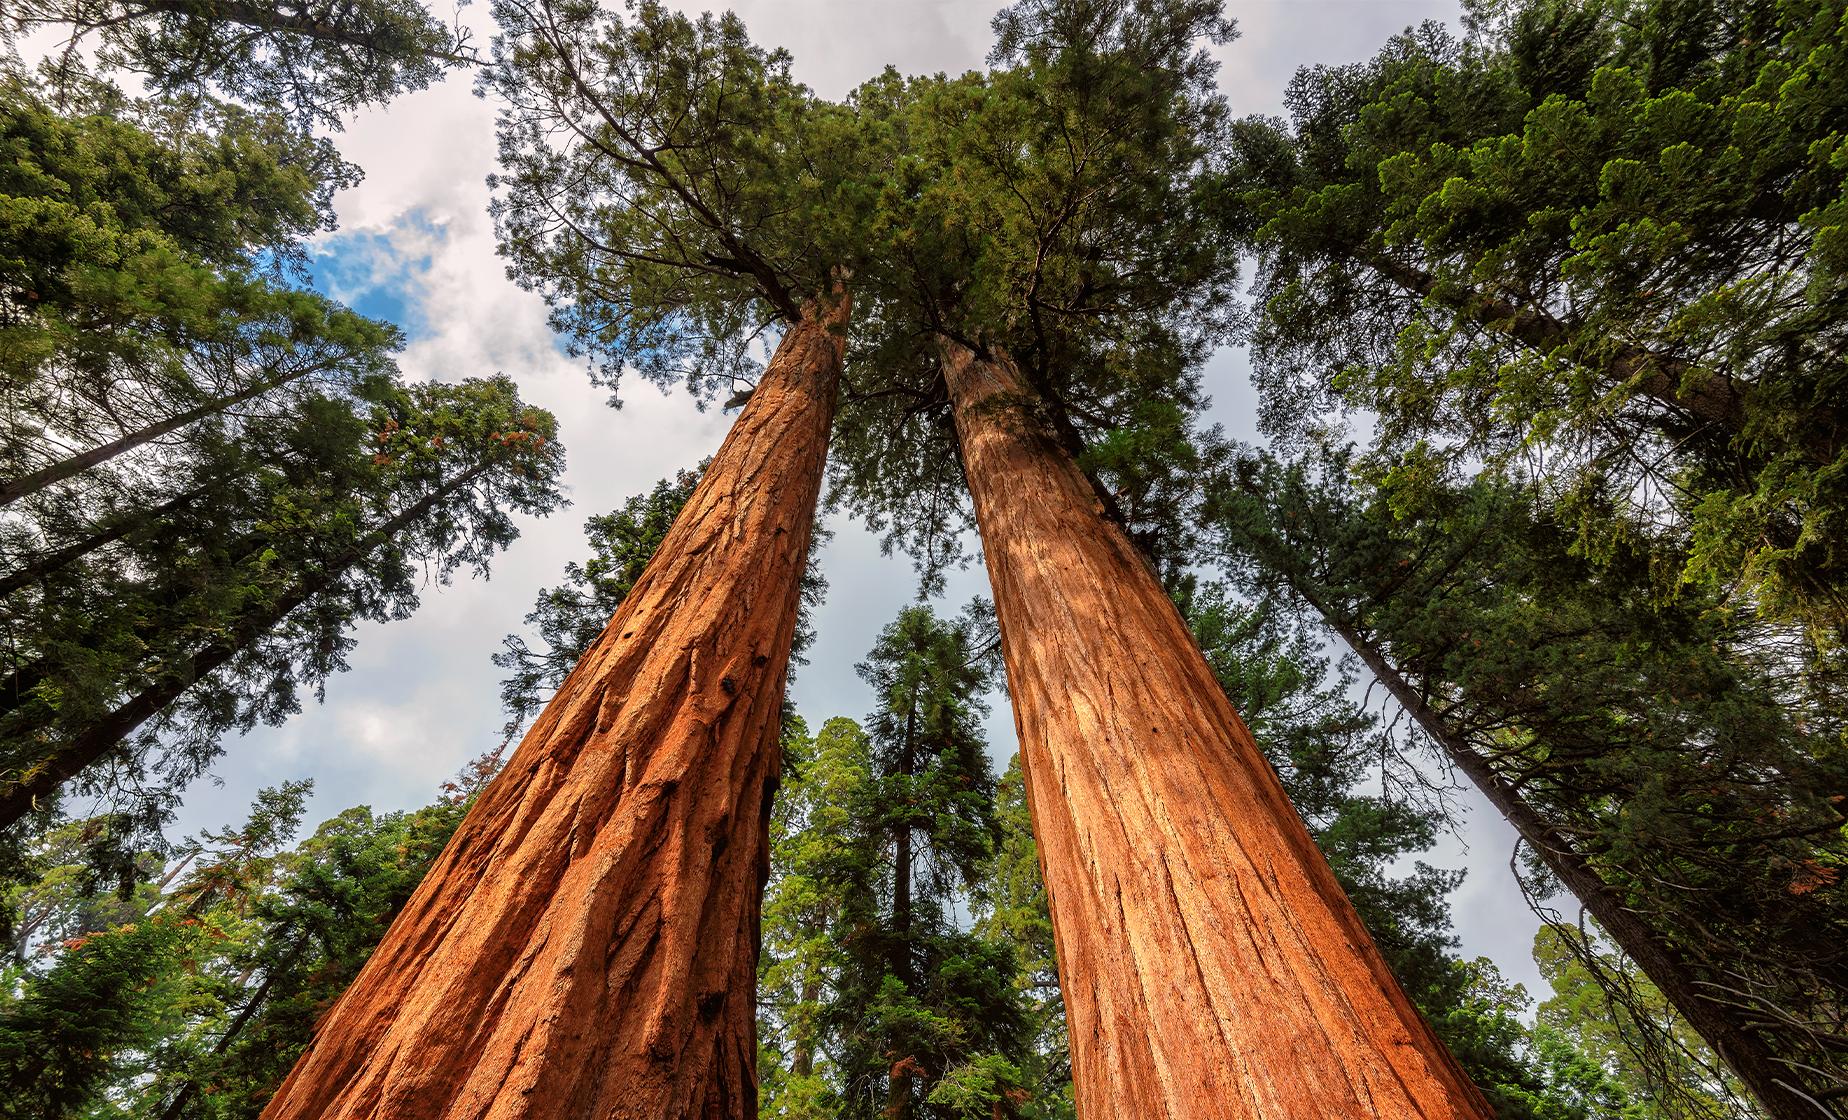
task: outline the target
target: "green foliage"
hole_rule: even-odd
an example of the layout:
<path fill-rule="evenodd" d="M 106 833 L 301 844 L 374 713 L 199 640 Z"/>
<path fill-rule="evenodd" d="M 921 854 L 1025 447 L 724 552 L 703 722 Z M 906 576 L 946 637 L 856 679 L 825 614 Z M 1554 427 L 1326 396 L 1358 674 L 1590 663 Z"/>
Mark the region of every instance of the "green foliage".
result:
<path fill-rule="evenodd" d="M 250 907 L 251 930 L 243 944 L 221 946 L 223 977 L 214 991 L 219 1007 L 195 1015 L 188 1032 L 169 1039 L 163 1077 L 142 1099 L 171 1101 L 189 1086 L 196 1086 L 179 1116 L 255 1118 L 310 1040 L 316 1024 L 358 972 L 462 819 L 476 786 L 471 785 L 419 810 L 379 815 L 361 805 L 333 817 L 279 863 L 271 885 Z"/>
<path fill-rule="evenodd" d="M 849 720 L 832 719 L 812 741 L 798 725 L 785 738 L 787 778 L 774 814 L 771 886 L 766 900 L 763 961 L 764 1116 L 981 1117 L 1018 1115 L 1033 1095 L 1024 1076 L 1027 1011 L 1015 982 L 1019 965 L 1013 945 L 964 928 L 959 917 L 994 850 L 997 832 L 993 781 L 979 727 L 983 694 L 994 672 L 994 645 L 979 611 L 950 622 L 914 606 L 888 626 L 860 670 L 881 700 L 865 731 Z"/>
<path fill-rule="evenodd" d="M 850 367 L 832 447 L 833 498 L 919 558 L 928 586 L 957 553 L 967 518 L 938 353 L 943 338 L 1006 347 L 1018 357 L 1070 451 L 1090 437 L 1153 425 L 1164 439 L 1188 439 L 1184 422 L 1200 405 L 1195 367 L 1234 324 L 1234 257 L 1213 234 L 1224 224 L 1229 197 L 1207 165 L 1225 116 L 1200 39 L 1223 43 L 1232 33 L 1215 2 L 1024 4 L 998 17 L 1001 40 L 991 73 L 907 79 L 888 69 L 838 105 L 819 101 L 789 77 L 787 54 L 754 47 L 735 17 L 689 19 L 643 2 L 623 16 L 599 5 L 542 2 L 497 7 L 505 28 L 485 83 L 505 99 L 495 223 L 515 278 L 549 299 L 555 325 L 593 359 L 593 376 L 611 385 L 625 365 L 660 383 L 683 377 L 701 398 L 754 382 L 756 345 L 771 323 L 796 319 L 804 302 L 842 288 L 853 300 Z M 1151 490 L 1136 459 L 1118 454 L 1108 462 L 1126 491 Z M 1149 504 L 1151 536 L 1181 524 Z"/>
<path fill-rule="evenodd" d="M 10 1103 L 22 1116 L 76 1116 L 108 1086 L 130 1083 L 149 1073 L 148 1057 L 163 1047 L 205 996 L 201 980 L 191 965 L 237 931 L 253 895 L 298 827 L 311 782 L 262 790 L 244 826 L 207 834 L 191 843 L 183 864 L 192 870 L 174 893 L 162 896 L 159 883 L 143 882 L 134 893 L 132 910 L 121 925 L 98 924 L 95 910 L 81 894 L 62 899 L 64 912 L 40 931 L 45 935 L 60 926 L 81 931 L 56 943 L 39 943 L 38 955 L 57 953 L 49 967 L 25 972 L 23 984 L 0 999 L 0 1076 L 19 1091 Z"/>
<path fill-rule="evenodd" d="M 1839 646 L 1848 621 L 1844 576 L 1843 310 L 1848 294 L 1833 250 L 1844 196 L 1840 122 L 1848 112 L 1842 60 L 1848 47 L 1848 10 L 1837 0 L 1568 3 L 1477 4 L 1473 38 L 1459 42 L 1432 25 L 1396 39 L 1368 64 L 1300 72 L 1291 89 L 1292 123 L 1245 121 L 1235 148 L 1263 262 L 1259 289 L 1268 309 L 1256 340 L 1270 429 L 1302 435 L 1336 406 L 1378 414 L 1377 446 L 1398 453 L 1424 442 L 1461 447 L 1501 471 L 1612 505 L 1661 542 L 1663 563 L 1690 586 L 1743 590 L 1771 616 L 1802 621 L 1825 647 Z"/>
<path fill-rule="evenodd" d="M 845 957 L 828 1019 L 838 1041 L 843 1115 L 938 1117 L 1007 1114 L 1018 1071 L 1010 1056 L 1022 1043 L 1023 1017 L 1011 983 L 1017 966 L 1012 949 L 959 927 L 954 910 L 975 883 L 995 843 L 994 786 L 979 722 L 996 665 L 994 645 L 978 611 L 953 621 L 940 620 L 926 607 L 911 607 L 885 629 L 859 670 L 879 701 L 867 724 L 870 775 L 853 829 L 870 854 L 859 876 L 844 882 L 839 930 Z"/>
<path fill-rule="evenodd" d="M 795 1120 L 821 1120 L 838 1116 L 840 1080 L 836 1060 L 828 1045 L 827 994 L 836 989 L 843 966 L 843 948 L 839 937 L 844 885 L 865 880 L 873 857 L 866 844 L 846 842 L 857 826 L 855 815 L 867 804 L 871 773 L 871 743 L 855 721 L 839 717 L 829 720 L 812 739 L 801 719 L 786 721 L 783 739 L 783 778 L 773 809 L 771 828 L 771 873 L 764 900 L 759 981 L 760 1055 L 760 1115 Z"/>
<path fill-rule="evenodd" d="M 1839 870 L 1845 861 L 1838 793 L 1847 759 L 1840 701 L 1804 667 L 1788 632 L 1767 625 L 1745 605 L 1685 590 L 1670 600 L 1659 594 L 1651 539 L 1610 518 L 1562 524 L 1543 499 L 1490 476 L 1459 480 L 1440 459 L 1364 460 L 1336 454 L 1290 466 L 1260 455 L 1243 459 L 1212 502 L 1224 560 L 1254 589 L 1295 600 L 1406 685 L 1452 749 L 1483 759 L 1495 783 L 1510 789 L 1560 837 L 1561 853 L 1583 863 L 1676 954 L 1697 989 L 1721 991 L 1779 1057 L 1807 1064 L 1826 1088 L 1847 928 Z M 1530 867 L 1530 892 L 1543 899 L 1558 889 L 1546 872 Z M 1579 549 L 1586 533 L 1609 542 L 1595 561 Z"/>
<path fill-rule="evenodd" d="M 91 80 L 82 49 L 93 50 L 98 73 L 125 70 L 141 75 L 153 92 L 166 98 L 182 98 L 212 91 L 286 115 L 303 135 L 315 127 L 338 128 L 352 111 L 428 85 L 450 66 L 476 62 L 465 31 L 443 25 L 419 0 L 301 0 L 291 3 L 259 3 L 248 0 L 15 0 L 0 21 L 0 38 L 53 26 L 69 34 L 42 69 L 54 88 L 65 94 Z"/>
<path fill-rule="evenodd" d="M 56 114 L 15 74 L 0 74 L 0 390 L 6 405 L 0 440 L 4 502 L 42 492 L 86 465 L 142 499 L 158 500 L 192 458 L 155 455 L 149 441 L 209 418 L 232 434 L 238 425 L 223 415 L 231 404 L 271 416 L 308 394 L 355 392 L 388 377 L 399 333 L 275 277 L 276 262 L 299 257 L 299 240 L 317 230 L 338 180 L 325 180 L 326 145 L 295 139 L 272 120 L 225 108 L 194 114 L 129 104 L 73 118 Z M 74 496 L 52 494 L 37 517 L 69 516 Z M 73 447 L 98 449 L 101 458 L 78 462 Z M 79 477 L 93 494 L 102 480 Z"/>
<path fill-rule="evenodd" d="M 39 1118 L 159 1116 L 172 1120 L 255 1118 L 308 1042 L 316 1023 L 364 963 L 456 827 L 494 766 L 486 757 L 469 768 L 437 801 L 416 811 L 376 815 L 363 806 L 340 812 L 293 849 L 289 847 L 302 815 L 307 782 L 262 792 L 246 824 L 191 840 L 171 870 L 148 865 L 133 897 L 114 914 L 100 913 L 86 895 L 71 895 L 32 941 L 32 965 L 0 995 L 0 1076 L 20 1092 L 7 1100 L 7 1114 Z"/>
<path fill-rule="evenodd" d="M 1222 181 L 1209 165 L 1226 117 L 1203 42 L 1224 43 L 1234 34 L 1216 2 L 1022 3 L 996 17 L 998 44 L 987 73 L 907 79 L 890 70 L 857 89 L 850 102 L 865 130 L 894 154 L 869 231 L 873 259 L 855 267 L 854 358 L 833 448 L 834 498 L 919 557 L 927 576 L 957 556 L 957 531 L 969 524 L 938 348 L 947 337 L 981 351 L 1000 346 L 1017 360 L 1050 427 L 1073 455 L 1111 439 L 1179 441 L 1176 461 L 1192 453 L 1184 419 L 1201 408 L 1197 365 L 1235 327 L 1235 261 L 1220 235 L 1230 217 Z M 1159 487 L 1162 475 L 1151 461 L 1100 451 L 1101 495 L 1126 498 L 1117 515 L 1147 543 L 1182 553 L 1185 541 L 1167 539 L 1179 522 L 1156 502 L 1133 500 Z"/>
<path fill-rule="evenodd" d="M 662 385 L 682 377 L 702 399 L 753 384 L 759 368 L 751 346 L 772 322 L 797 320 L 803 302 L 829 292 L 837 270 L 858 260 L 850 234 L 871 182 L 854 135 L 838 108 L 817 101 L 789 75 L 789 55 L 753 45 L 735 15 L 688 18 L 649 0 L 629 6 L 626 17 L 599 3 L 503 2 L 493 7 L 502 30 L 482 82 L 505 102 L 499 125 L 502 168 L 492 209 L 501 247 L 516 281 L 546 296 L 555 328 L 594 358 L 593 376 L 614 388 L 625 365 Z"/>
<path fill-rule="evenodd" d="M 173 1027 L 166 1014 L 176 994 L 169 963 L 193 946 L 190 931 L 164 916 L 144 919 L 66 941 L 57 968 L 26 981 L 23 993 L 0 1006 L 0 1079 L 8 1085 L 7 1115 L 53 1117 L 74 1115 L 76 1105 L 95 1094 L 121 1052 L 152 1045 Z"/>
<path fill-rule="evenodd" d="M 1553 992 L 1537 1009 L 1537 1031 L 1566 1043 L 1590 1065 L 1580 1076 L 1595 1077 L 1604 1097 L 1634 1102 L 1620 1114 L 1664 1120 L 1704 1120 L 1755 1114 L 1749 1097 L 1649 981 L 1592 931 L 1553 924 L 1538 931 L 1533 954 Z"/>
<path fill-rule="evenodd" d="M 370 402 L 310 397 L 297 414 L 247 432 L 235 450 L 243 473 L 213 482 L 192 504 L 8 596 L 6 614 L 21 627 L 0 709 L 0 756 L 8 776 L 0 791 L 9 794 L 77 764 L 74 789 L 102 796 L 121 816 L 114 837 L 142 847 L 168 810 L 173 793 L 215 757 L 225 731 L 281 721 L 300 708 L 301 693 L 343 668 L 357 622 L 401 618 L 416 606 L 421 578 L 447 579 L 461 567 L 480 571 L 515 535 L 514 513 L 545 513 L 559 502 L 555 480 L 562 463 L 551 416 L 521 403 L 510 379 L 496 378 L 384 388 Z"/>

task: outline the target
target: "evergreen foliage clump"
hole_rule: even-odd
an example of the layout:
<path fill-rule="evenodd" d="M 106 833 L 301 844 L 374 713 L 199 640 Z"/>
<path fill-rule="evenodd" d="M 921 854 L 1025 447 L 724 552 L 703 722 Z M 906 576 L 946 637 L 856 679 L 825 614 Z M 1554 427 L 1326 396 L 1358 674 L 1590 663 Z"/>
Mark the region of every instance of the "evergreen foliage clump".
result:
<path fill-rule="evenodd" d="M 419 582 L 485 566 L 516 535 L 514 517 L 554 509 L 562 457 L 552 416 L 524 404 L 509 377 L 405 386 L 392 357 L 404 340 L 396 327 L 361 316 L 305 286 L 305 239 L 331 226 L 331 197 L 353 177 L 332 147 L 246 84 L 247 106 L 164 90 L 135 100 L 82 73 L 50 86 L 0 63 L 0 480 L 0 622 L 10 638 L 0 658 L 0 875 L 30 885 L 34 834 L 55 827 L 66 794 L 94 798 L 84 850 L 98 875 L 130 891 L 143 854 L 164 850 L 160 832 L 179 792 L 214 760 L 226 733 L 284 720 L 344 664 L 358 622 L 403 618 L 417 605 Z M 242 7 L 130 5 L 107 34 L 210 16 L 217 35 L 256 16 Z M 236 49 L 264 50 L 250 35 Z"/>
<path fill-rule="evenodd" d="M 1626 551 L 1593 559 L 1575 547 L 1581 524 L 1563 523 L 1541 497 L 1490 474 L 1465 479 L 1410 459 L 1383 471 L 1378 462 L 1330 453 L 1294 464 L 1257 454 L 1240 460 L 1210 505 L 1224 557 L 1250 589 L 1279 597 L 1350 644 L 1437 748 L 1514 819 L 1529 849 L 1524 877 L 1535 900 L 1551 898 L 1562 882 L 1596 910 L 1599 896 L 1610 900 L 1604 919 L 1627 953 L 1640 956 L 1654 944 L 1672 967 L 1654 977 L 1684 1015 L 1722 1013 L 1740 1032 L 1828 1082 L 1847 929 L 1842 905 L 1841 708 L 1833 696 L 1813 689 L 1798 638 L 1741 603 L 1689 588 L 1665 603 L 1652 593 L 1650 540 L 1630 537 Z M 1678 1037 L 1668 1029 L 1627 1037 L 1642 1051 L 1657 1051 Z M 1647 1024 L 1653 1011 L 1640 1010 L 1627 1020 Z M 1640 924 L 1616 928 L 1624 913 Z"/>
<path fill-rule="evenodd" d="M 1401 451 L 1427 445 L 1541 482 L 1564 511 L 1613 506 L 1631 528 L 1662 540 L 1661 580 L 1750 594 L 1768 614 L 1805 624 L 1824 653 L 1839 652 L 1848 618 L 1843 582 L 1843 301 L 1842 242 L 1845 13 L 1840 0 L 1686 2 L 1671 0 L 1484 2 L 1470 4 L 1467 38 L 1431 23 L 1398 37 L 1367 63 L 1302 70 L 1290 87 L 1290 121 L 1241 121 L 1232 159 L 1261 264 L 1255 349 L 1268 431 L 1287 440 L 1319 425 L 1332 407 L 1377 415 L 1379 447 Z"/>
<path fill-rule="evenodd" d="M 493 771 L 493 757 L 483 757 L 423 808 L 379 815 L 362 805 L 334 815 L 293 847 L 311 783 L 293 783 L 261 793 L 246 823 L 189 841 L 169 869 L 148 861 L 133 894 L 97 914 L 94 898 L 77 893 L 49 901 L 40 931 L 17 942 L 0 997 L 0 1080 L 10 1087 L 3 1114 L 52 1120 L 65 1117 L 255 1118 L 312 1036 L 316 1023 L 363 964 Z M 67 876 L 86 873 L 81 862 L 60 867 Z M 52 942 L 52 935 L 84 930 Z"/>

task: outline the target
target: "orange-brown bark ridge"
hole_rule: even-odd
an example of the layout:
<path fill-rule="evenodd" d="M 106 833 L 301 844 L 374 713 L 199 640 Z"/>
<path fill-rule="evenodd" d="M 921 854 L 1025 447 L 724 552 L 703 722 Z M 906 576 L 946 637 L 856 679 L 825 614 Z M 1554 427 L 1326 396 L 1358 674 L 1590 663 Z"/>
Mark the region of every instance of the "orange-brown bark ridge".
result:
<path fill-rule="evenodd" d="M 767 869 L 767 811 L 778 768 L 780 706 L 842 358 L 845 299 L 791 327 L 752 397 L 644 575 L 473 809 L 359 976 L 319 1026 L 314 1039 L 263 1115 L 268 1120 L 543 1118 L 755 1118 L 754 988 L 761 892 Z"/>
<path fill-rule="evenodd" d="M 1048 890 L 1070 1033 L 1078 1113 L 1086 1120 L 1126 1117 L 1201 1120 L 1403 1120 L 1414 1117 L 1487 1120 L 1491 1109 L 1404 996 L 1245 726 L 1231 707 L 1177 611 L 1126 536 L 1106 516 L 1076 463 L 1034 419 L 1023 380 L 1005 353 L 983 357 L 945 339 L 941 351 L 995 599 L 1032 818 Z"/>

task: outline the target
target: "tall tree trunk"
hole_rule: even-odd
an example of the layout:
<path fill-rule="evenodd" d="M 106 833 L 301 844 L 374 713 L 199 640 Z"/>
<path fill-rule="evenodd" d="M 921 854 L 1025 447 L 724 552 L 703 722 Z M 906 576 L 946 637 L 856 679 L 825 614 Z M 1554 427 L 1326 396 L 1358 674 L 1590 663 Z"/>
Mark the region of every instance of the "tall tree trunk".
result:
<path fill-rule="evenodd" d="M 235 621 L 221 637 L 193 651 L 190 657 L 114 709 L 91 722 L 83 730 L 0 787 L 0 830 L 7 828 L 36 807 L 38 801 L 105 756 L 135 730 L 283 620 L 296 609 L 333 585 L 344 572 L 420 519 L 448 497 L 474 481 L 489 468 L 485 463 L 442 485 L 388 520 L 341 554 L 319 572 L 304 578 L 272 600 Z"/>
<path fill-rule="evenodd" d="M 1128 1117 L 1242 1120 L 1347 1118 L 1488 1120 L 1490 1108 L 1403 994 L 1151 569 L 1116 525 L 1109 523 L 1076 463 L 1037 422 L 1018 370 L 1004 353 L 983 357 L 943 339 L 941 353 L 996 602 L 1032 820 L 1046 881 L 1068 1017 L 1077 1108 L 1087 1120 Z"/>
<path fill-rule="evenodd" d="M 907 815 L 895 827 L 893 927 L 896 935 L 898 953 L 893 963 L 896 974 L 909 987 L 913 985 L 911 944 L 913 918 L 912 909 L 913 824 Z M 899 771 L 907 780 L 907 791 L 917 772 L 915 732 L 916 700 L 914 696 L 906 714 Z"/>
<path fill-rule="evenodd" d="M 780 707 L 842 358 L 845 298 L 827 314 L 812 311 L 790 329 L 751 399 L 641 579 L 473 809 L 263 1114 L 269 1120 L 675 1118 L 745 1120 L 756 1116 L 754 991 L 761 891 L 767 875 L 769 806 L 778 770 Z"/>
<path fill-rule="evenodd" d="M 793 1039 L 791 1069 L 796 1078 L 807 1078 L 812 1075 L 814 1066 L 815 1032 L 812 1022 L 805 1019 L 792 1030 Z M 812 966 L 806 970 L 799 994 L 798 1016 L 809 1016 L 821 998 L 821 978 L 818 969 Z"/>
<path fill-rule="evenodd" d="M 1742 1021 L 1738 1005 L 1704 997 L 1696 970 L 1680 951 L 1666 941 L 1610 887 L 1600 872 L 1464 738 L 1460 737 L 1376 646 L 1311 596 L 1296 590 L 1355 652 L 1387 690 L 1523 838 L 1552 873 L 1578 898 L 1588 912 L 1737 1076 L 1773 1120 L 1814 1120 L 1825 1115 L 1798 1094 L 1796 1080 L 1760 1037 Z"/>
<path fill-rule="evenodd" d="M 913 966 L 912 928 L 913 924 L 913 827 L 909 817 L 903 817 L 894 828 L 893 957 L 889 962 L 894 973 L 912 995 L 917 995 Z M 911 1115 L 912 1066 L 908 1058 L 901 1057 L 888 1074 L 888 1101 L 884 1115 L 887 1120 L 907 1120 Z M 899 771 L 907 780 L 907 790 L 916 773 L 915 724 L 917 699 L 914 694 L 906 712 Z"/>

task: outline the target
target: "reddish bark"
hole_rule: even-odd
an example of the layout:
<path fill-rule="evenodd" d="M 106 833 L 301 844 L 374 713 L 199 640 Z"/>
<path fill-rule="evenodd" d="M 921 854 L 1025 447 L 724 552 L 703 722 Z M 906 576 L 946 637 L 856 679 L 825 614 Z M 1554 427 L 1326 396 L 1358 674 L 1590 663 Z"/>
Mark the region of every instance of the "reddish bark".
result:
<path fill-rule="evenodd" d="M 942 345 L 950 394 L 996 602 L 1031 814 L 1047 885 L 1068 1018 L 1079 1115 L 1094 1120 L 1118 1117 L 1262 1120 L 1346 1118 L 1487 1120 L 1491 1110 L 1400 990 L 1249 733 L 1225 697 L 1178 612 L 1122 531 L 1104 517 L 1088 481 L 1049 433 L 1034 424 L 1020 373 L 1003 353 L 984 358 L 947 339 Z"/>
<path fill-rule="evenodd" d="M 477 804 L 265 1111 L 266 1120 L 542 1118 L 755 1118 L 754 990 L 761 891 L 767 873 L 768 809 L 778 767 L 780 705 L 842 357 L 844 298 L 831 314 L 807 317 L 788 332 L 760 384 L 646 572 Z"/>

